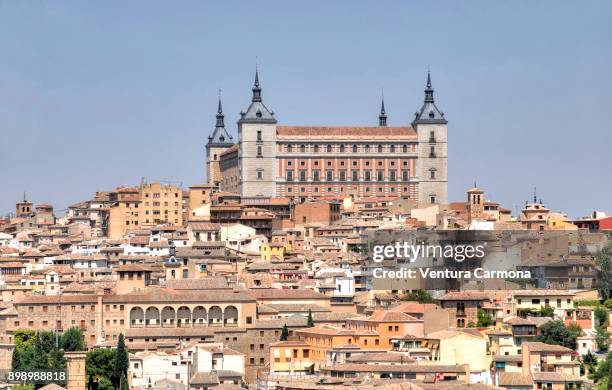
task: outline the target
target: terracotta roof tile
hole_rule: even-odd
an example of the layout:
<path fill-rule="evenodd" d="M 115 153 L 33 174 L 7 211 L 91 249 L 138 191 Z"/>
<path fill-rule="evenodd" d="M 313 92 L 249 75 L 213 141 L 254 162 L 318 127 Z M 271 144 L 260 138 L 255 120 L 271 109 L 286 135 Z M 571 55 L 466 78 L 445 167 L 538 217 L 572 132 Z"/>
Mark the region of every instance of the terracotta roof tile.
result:
<path fill-rule="evenodd" d="M 548 344 L 541 342 L 523 342 L 522 345 L 524 347 L 528 347 L 530 351 L 537 352 L 565 352 L 570 353 L 573 351 L 566 347 L 559 345 Z"/>
<path fill-rule="evenodd" d="M 531 376 L 516 372 L 499 372 L 499 386 L 528 386 L 533 387 L 533 381 Z"/>
<path fill-rule="evenodd" d="M 252 296 L 257 299 L 272 299 L 270 298 L 279 299 L 329 299 L 329 297 L 319 293 L 309 290 L 280 289 L 254 289 L 247 292 L 250 296 Z"/>
<path fill-rule="evenodd" d="M 357 138 L 361 139 L 376 140 L 398 139 L 407 140 L 412 138 L 416 140 L 416 131 L 411 127 L 377 127 L 355 126 L 277 126 L 277 137 L 280 139 L 284 138 L 291 139 L 299 138 L 312 139 L 343 139 L 354 140 Z"/>
<path fill-rule="evenodd" d="M 230 288 L 225 278 L 221 277 L 206 277 L 208 278 L 194 279 L 170 279 L 165 282 L 167 287 L 177 290 L 209 290 L 230 289 Z"/>

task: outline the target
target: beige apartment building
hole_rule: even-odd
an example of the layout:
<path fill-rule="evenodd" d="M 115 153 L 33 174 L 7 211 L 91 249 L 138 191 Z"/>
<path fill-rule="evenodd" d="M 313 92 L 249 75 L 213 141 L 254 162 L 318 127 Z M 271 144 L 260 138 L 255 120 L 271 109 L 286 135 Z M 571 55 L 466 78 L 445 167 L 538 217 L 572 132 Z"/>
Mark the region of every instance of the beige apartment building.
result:
<path fill-rule="evenodd" d="M 116 202 L 110 207 L 109 218 L 109 237 L 114 239 L 124 237 L 128 232 L 144 227 L 162 224 L 167 224 L 179 226 L 183 224 L 183 193 L 180 187 L 173 185 L 154 182 L 156 183 L 143 183 L 138 187 L 128 187 L 116 189 Z"/>
<path fill-rule="evenodd" d="M 128 231 L 138 229 L 139 225 L 140 197 L 139 189 L 136 187 L 125 187 L 116 190 L 116 195 L 117 201 L 114 205 L 110 207 L 109 214 L 109 222 L 108 231 L 109 237 L 114 239 L 123 237 Z"/>
<path fill-rule="evenodd" d="M 189 196 L 188 201 L 187 215 L 186 220 L 194 219 L 198 219 L 197 215 L 196 210 L 200 208 L 204 205 L 211 203 L 211 196 L 213 192 L 216 187 L 212 185 L 206 184 L 199 184 L 190 186 L 188 192 Z"/>
<path fill-rule="evenodd" d="M 140 197 L 142 209 L 140 215 L 140 222 L 141 226 L 163 224 L 182 225 L 182 189 L 177 186 L 167 184 L 154 183 L 140 185 Z"/>

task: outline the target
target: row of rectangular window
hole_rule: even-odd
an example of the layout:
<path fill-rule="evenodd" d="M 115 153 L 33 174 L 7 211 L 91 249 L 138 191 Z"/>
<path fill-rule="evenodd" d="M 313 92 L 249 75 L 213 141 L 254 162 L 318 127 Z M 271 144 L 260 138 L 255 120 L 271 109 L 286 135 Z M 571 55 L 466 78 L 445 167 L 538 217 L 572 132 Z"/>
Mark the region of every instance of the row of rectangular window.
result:
<path fill-rule="evenodd" d="M 308 179 L 312 179 L 312 181 L 322 181 L 319 169 L 313 171 L 312 177 Z M 325 181 L 332 181 L 335 179 L 333 170 L 327 170 L 325 177 Z M 371 171 L 364 171 L 363 181 L 373 181 L 372 178 Z M 389 171 L 388 181 L 397 181 L 397 175 L 396 171 Z M 299 181 L 307 181 L 307 172 L 304 170 L 299 171 Z M 385 181 L 384 171 L 377 171 L 376 177 L 376 181 Z M 346 171 L 340 171 L 338 177 L 338 181 L 347 181 Z M 410 176 L 408 171 L 402 171 L 401 181 L 409 181 Z M 352 171 L 352 181 L 360 181 L 359 171 Z M 294 171 L 287 171 L 286 176 L 286 181 L 293 181 L 294 179 L 293 175 Z"/>
<path fill-rule="evenodd" d="M 301 168 L 306 166 L 306 161 L 301 159 L 300 164 Z M 314 159 L 313 164 L 317 168 L 319 164 L 319 161 Z M 352 167 L 357 167 L 358 163 L 355 159 L 352 163 Z M 367 167 L 371 166 L 370 165 L 370 161 L 364 161 L 364 165 Z M 331 167 L 332 165 L 332 161 L 327 161 L 327 167 Z M 378 167 L 382 167 L 383 165 L 383 161 L 378 161 Z M 390 165 L 391 167 L 395 167 L 395 161 L 390 161 Z M 343 167 L 345 166 L 345 161 L 340 161 L 340 166 Z M 403 161 L 403 166 L 406 167 L 408 166 L 408 161 Z M 287 166 L 292 166 L 292 161 L 287 161 Z"/>
<path fill-rule="evenodd" d="M 320 148 L 319 145 L 312 145 L 312 153 L 317 153 L 322 152 L 331 153 L 335 150 L 332 145 L 328 145 L 324 148 Z M 366 154 L 374 150 L 378 153 L 383 153 L 385 149 L 384 145 L 379 145 L 375 148 L 374 148 L 369 145 L 364 145 L 363 150 Z M 345 145 L 339 145 L 338 152 L 343 153 L 350 151 Z M 306 145 L 301 144 L 297 149 L 301 153 L 306 153 L 307 149 Z M 394 153 L 397 151 L 395 145 L 389 145 L 388 153 Z M 290 145 L 286 145 L 285 150 L 288 154 L 293 152 L 293 146 L 289 144 Z M 358 153 L 359 149 L 358 145 L 354 145 L 349 149 L 353 153 Z M 403 145 L 400 150 L 404 153 L 408 153 L 409 149 L 408 145 Z"/>
<path fill-rule="evenodd" d="M 410 191 L 408 187 L 402 187 L 404 188 L 397 191 L 400 192 L 409 193 Z M 307 192 L 307 189 L 304 187 L 300 187 L 299 192 L 303 194 Z M 333 193 L 333 187 L 327 187 L 326 189 L 327 193 Z M 319 188 L 320 187 L 316 186 L 312 189 L 314 193 L 319 193 Z M 377 190 L 380 194 L 384 192 L 384 187 L 378 187 Z M 289 193 L 293 193 L 293 187 L 289 187 L 285 190 Z M 396 188 L 391 186 L 387 189 L 391 192 L 395 192 Z M 435 203 L 435 196 L 431 196 L 431 203 Z M 370 187 L 365 187 L 365 192 L 368 193 L 370 192 Z M 340 187 L 340 192 L 344 192 L 344 187 Z M 326 191 L 323 188 L 321 192 Z M 303 202 L 305 198 L 302 198 Z M 374 190 L 371 192 L 375 192 Z M 297 188 L 296 191 L 297 193 Z"/>

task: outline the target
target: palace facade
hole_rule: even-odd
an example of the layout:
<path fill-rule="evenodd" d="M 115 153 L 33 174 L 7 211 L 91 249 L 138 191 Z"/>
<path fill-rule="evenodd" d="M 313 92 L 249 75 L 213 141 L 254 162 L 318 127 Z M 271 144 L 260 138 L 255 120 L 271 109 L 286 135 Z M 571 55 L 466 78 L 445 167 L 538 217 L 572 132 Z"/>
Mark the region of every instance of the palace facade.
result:
<path fill-rule="evenodd" d="M 411 124 L 404 126 L 387 126 L 387 118 L 383 100 L 377 126 L 278 126 L 274 113 L 263 103 L 258 73 L 256 72 L 252 100 L 246 112 L 241 112 L 238 124 L 238 138 L 236 144 L 225 127 L 221 103 L 219 102 L 216 125 L 206 146 L 208 184 L 218 185 L 221 191 L 237 193 L 246 197 L 288 197 L 300 202 L 311 201 L 323 197 L 351 196 L 355 198 L 399 196 L 416 200 L 420 203 L 447 203 L 447 121 L 434 102 L 434 91 L 428 73 L 424 102 Z"/>

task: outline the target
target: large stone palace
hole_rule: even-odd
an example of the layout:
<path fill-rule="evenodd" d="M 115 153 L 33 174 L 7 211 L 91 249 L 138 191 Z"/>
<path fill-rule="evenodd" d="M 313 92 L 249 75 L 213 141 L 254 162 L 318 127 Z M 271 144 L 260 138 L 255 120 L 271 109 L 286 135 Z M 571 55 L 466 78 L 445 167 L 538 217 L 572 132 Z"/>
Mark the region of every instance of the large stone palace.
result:
<path fill-rule="evenodd" d="M 206 146 L 208 184 L 219 185 L 221 191 L 237 193 L 246 197 L 288 197 L 300 202 L 315 200 L 324 196 L 351 196 L 355 198 L 390 196 L 406 197 L 422 203 L 447 203 L 447 120 L 435 104 L 431 78 L 428 72 L 424 102 L 411 124 L 406 126 L 388 126 L 383 99 L 377 126 L 279 126 L 273 112 L 263 104 L 258 72 L 256 71 L 251 103 L 246 112 L 241 112 L 238 122 L 238 138 L 236 144 L 225 126 L 223 110 L 219 100 L 216 125 Z"/>

